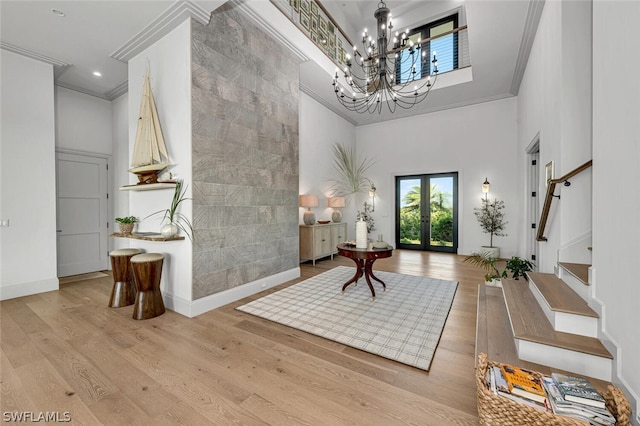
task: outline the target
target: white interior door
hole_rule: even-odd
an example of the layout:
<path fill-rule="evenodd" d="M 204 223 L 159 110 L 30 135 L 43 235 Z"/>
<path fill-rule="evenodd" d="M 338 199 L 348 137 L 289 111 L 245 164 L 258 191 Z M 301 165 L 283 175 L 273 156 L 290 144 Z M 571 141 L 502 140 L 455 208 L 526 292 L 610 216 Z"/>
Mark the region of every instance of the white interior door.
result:
<path fill-rule="evenodd" d="M 57 249 L 58 277 L 80 274 L 108 269 L 107 191 L 108 179 L 107 159 L 73 154 L 57 153 L 56 158 L 57 202 Z"/>

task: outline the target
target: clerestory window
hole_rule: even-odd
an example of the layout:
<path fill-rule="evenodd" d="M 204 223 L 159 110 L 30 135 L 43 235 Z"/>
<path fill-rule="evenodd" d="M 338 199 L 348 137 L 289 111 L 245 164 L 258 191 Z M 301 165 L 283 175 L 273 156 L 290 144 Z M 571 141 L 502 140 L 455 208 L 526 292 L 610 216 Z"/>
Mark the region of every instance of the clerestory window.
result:
<path fill-rule="evenodd" d="M 400 83 L 405 83 L 414 79 L 418 79 L 426 77 L 434 73 L 432 60 L 434 52 L 436 52 L 438 61 L 437 65 L 439 73 L 450 71 L 458 68 L 458 32 L 440 36 L 458 28 L 458 15 L 455 14 L 450 16 L 419 27 L 409 31 L 409 38 L 413 43 L 417 44 L 419 40 L 433 39 L 422 44 L 422 50 L 424 53 L 419 61 L 415 61 L 415 74 L 413 71 L 413 62 L 411 59 L 409 50 L 402 50 L 400 60 L 396 62 L 396 80 Z"/>

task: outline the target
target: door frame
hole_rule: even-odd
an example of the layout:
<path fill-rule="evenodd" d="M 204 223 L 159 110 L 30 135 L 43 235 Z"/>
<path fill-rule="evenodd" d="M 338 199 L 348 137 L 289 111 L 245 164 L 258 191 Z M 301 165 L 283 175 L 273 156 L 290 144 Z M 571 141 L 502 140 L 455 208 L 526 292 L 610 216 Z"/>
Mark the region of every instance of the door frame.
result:
<path fill-rule="evenodd" d="M 395 175 L 395 239 L 396 247 L 402 249 L 442 252 L 457 253 L 458 247 L 458 239 L 459 225 L 458 221 L 459 199 L 459 191 L 458 186 L 459 172 L 447 172 L 429 173 L 405 175 Z M 453 178 L 453 191 L 452 195 L 453 213 L 453 243 L 452 247 L 440 246 L 432 246 L 430 243 L 430 238 L 424 238 L 425 232 L 425 222 L 421 220 L 421 228 L 422 244 L 416 245 L 401 244 L 400 241 L 400 181 L 403 179 L 421 179 L 421 201 L 426 187 L 430 188 L 430 182 L 432 178 L 449 177 Z M 430 197 L 427 205 L 430 211 Z M 431 221 L 429 220 L 427 225 L 430 229 Z M 421 210 L 425 204 L 421 202 Z M 424 185 L 426 179 L 428 185 Z"/>
<path fill-rule="evenodd" d="M 66 154 L 86 157 L 102 159 L 106 161 L 107 169 L 106 173 L 107 183 L 106 182 L 107 189 L 106 212 L 107 224 L 106 243 L 107 251 L 106 258 L 104 260 L 103 270 L 110 270 L 111 268 L 108 252 L 110 252 L 113 248 L 113 243 L 108 235 L 113 231 L 111 227 L 111 218 L 113 218 L 113 197 L 111 196 L 113 183 L 113 173 L 111 165 L 113 160 L 111 155 L 107 154 L 64 148 L 56 148 L 55 151 L 56 166 L 57 168 L 58 154 Z M 56 171 L 56 214 L 58 214 L 58 193 L 57 170 Z"/>

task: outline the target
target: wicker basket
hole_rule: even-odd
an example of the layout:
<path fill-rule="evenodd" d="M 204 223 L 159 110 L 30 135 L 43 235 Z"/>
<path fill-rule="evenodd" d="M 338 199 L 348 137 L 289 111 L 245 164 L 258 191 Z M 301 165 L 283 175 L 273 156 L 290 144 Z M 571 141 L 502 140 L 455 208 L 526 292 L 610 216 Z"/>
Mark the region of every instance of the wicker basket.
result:
<path fill-rule="evenodd" d="M 495 394 L 484 386 L 487 368 L 498 364 L 488 361 L 486 354 L 482 353 L 478 357 L 478 363 L 476 369 L 477 398 L 479 425 L 496 426 L 584 426 L 589 424 L 588 422 L 543 411 Z M 618 426 L 631 426 L 630 418 L 631 414 L 630 405 L 621 390 L 609 384 L 608 390 L 603 396 L 606 401 L 607 408 L 616 417 Z"/>

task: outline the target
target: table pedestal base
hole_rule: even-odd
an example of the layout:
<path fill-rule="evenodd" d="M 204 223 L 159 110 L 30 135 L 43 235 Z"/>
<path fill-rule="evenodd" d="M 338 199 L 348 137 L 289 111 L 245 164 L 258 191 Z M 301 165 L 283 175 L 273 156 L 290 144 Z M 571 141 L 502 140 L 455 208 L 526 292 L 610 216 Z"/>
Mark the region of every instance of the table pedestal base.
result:
<path fill-rule="evenodd" d="M 375 298 L 375 291 L 371 281 L 371 277 L 372 278 L 382 284 L 384 292 L 386 290 L 386 286 L 384 282 L 374 275 L 372 268 L 375 259 L 352 259 L 356 264 L 356 272 L 354 276 L 348 281 L 343 285 L 342 289 L 343 293 L 347 287 L 351 284 L 356 283 L 364 275 L 367 283 L 370 289 L 373 298 Z"/>

